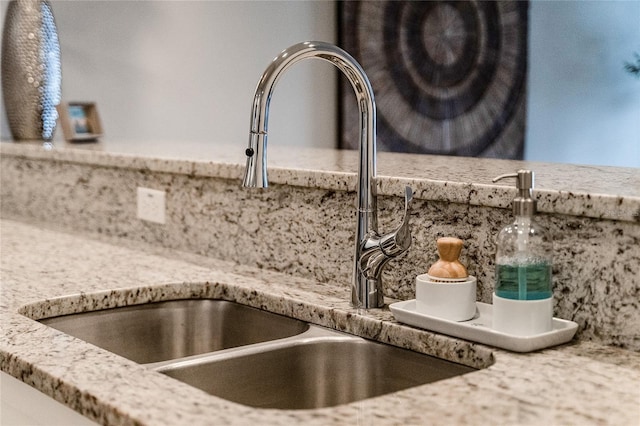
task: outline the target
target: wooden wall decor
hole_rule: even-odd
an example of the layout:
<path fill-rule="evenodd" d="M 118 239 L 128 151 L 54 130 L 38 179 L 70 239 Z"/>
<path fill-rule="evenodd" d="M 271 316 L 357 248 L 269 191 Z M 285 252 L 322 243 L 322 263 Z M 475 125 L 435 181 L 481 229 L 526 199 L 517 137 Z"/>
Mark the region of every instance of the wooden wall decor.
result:
<path fill-rule="evenodd" d="M 340 3 L 340 45 L 360 62 L 370 79 L 376 96 L 378 127 L 378 150 L 386 151 L 521 159 L 524 147 L 526 91 L 528 1 L 348 1 Z M 357 149 L 358 140 L 358 116 L 355 98 L 346 80 L 341 80 L 340 147 Z"/>

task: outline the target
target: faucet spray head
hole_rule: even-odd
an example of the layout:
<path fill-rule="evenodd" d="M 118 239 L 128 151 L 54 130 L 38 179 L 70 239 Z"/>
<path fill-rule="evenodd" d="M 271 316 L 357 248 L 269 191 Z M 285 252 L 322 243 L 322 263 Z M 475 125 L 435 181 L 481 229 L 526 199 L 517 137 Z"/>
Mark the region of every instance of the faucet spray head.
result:
<path fill-rule="evenodd" d="M 267 133 L 258 133 L 251 131 L 249 139 L 249 146 L 245 151 L 247 158 L 245 173 L 242 186 L 248 188 L 264 188 L 268 187 L 267 171 L 266 164 L 266 153 Z"/>

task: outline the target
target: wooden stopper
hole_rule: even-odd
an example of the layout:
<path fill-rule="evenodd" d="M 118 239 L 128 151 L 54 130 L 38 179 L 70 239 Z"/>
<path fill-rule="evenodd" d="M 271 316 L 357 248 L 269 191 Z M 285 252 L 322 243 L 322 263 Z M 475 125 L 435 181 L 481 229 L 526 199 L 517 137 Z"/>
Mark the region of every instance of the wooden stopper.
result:
<path fill-rule="evenodd" d="M 440 259 L 432 265 L 428 272 L 432 277 L 445 278 L 466 278 L 468 275 L 466 268 L 459 262 L 459 258 L 463 245 L 463 241 L 457 238 L 449 237 L 445 237 L 437 239 L 437 246 Z"/>

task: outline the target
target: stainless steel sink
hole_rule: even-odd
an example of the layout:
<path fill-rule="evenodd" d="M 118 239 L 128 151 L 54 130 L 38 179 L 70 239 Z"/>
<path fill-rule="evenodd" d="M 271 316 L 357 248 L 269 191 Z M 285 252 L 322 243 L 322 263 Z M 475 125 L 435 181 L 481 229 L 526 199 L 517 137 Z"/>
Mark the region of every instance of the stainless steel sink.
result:
<path fill-rule="evenodd" d="M 232 302 L 204 299 L 171 301 L 82 313 L 45 319 L 40 322 L 134 361 L 221 398 L 254 407 L 286 409 L 307 409 L 335 406 L 389 393 L 475 371 L 470 367 L 357 337 Z"/>
<path fill-rule="evenodd" d="M 203 299 L 201 300 L 179 300 L 88 312 L 40 320 L 44 324 L 139 363 L 144 364 L 176 359 L 205 353 L 289 337 L 303 332 L 309 328 L 307 323 L 228 301 Z"/>
<path fill-rule="evenodd" d="M 169 376 L 219 397 L 242 404 L 256 407 L 286 409 L 309 409 L 335 406 L 389 393 L 475 371 L 473 368 L 414 352 L 323 329 L 320 337 L 306 338 L 302 335 L 282 343 L 266 344 L 257 350 L 248 350 L 243 354 L 239 353 L 232 357 L 224 356 L 195 360 L 162 367 L 157 370 Z"/>

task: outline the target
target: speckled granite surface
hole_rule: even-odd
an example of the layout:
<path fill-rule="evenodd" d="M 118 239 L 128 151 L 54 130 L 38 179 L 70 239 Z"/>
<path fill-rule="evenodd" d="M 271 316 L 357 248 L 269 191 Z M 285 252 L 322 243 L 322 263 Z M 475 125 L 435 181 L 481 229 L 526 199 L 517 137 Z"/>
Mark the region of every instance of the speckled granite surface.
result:
<path fill-rule="evenodd" d="M 640 353 L 581 341 L 525 355 L 514 354 L 397 324 L 387 309 L 356 312 L 348 306 L 348 289 L 195 255 L 132 242 L 126 247 L 109 244 L 124 241 L 104 236 L 80 237 L 5 220 L 0 223 L 0 260 L 2 293 L 0 300 L 0 368 L 102 424 L 124 425 L 233 424 L 376 424 L 520 424 L 524 425 L 575 424 L 631 425 L 640 422 Z M 35 318 L 73 311 L 167 299 L 206 296 L 232 300 L 368 337 L 483 368 L 476 372 L 372 399 L 327 409 L 292 411 L 256 409 L 222 400 L 33 321 L 17 311 Z"/>
<path fill-rule="evenodd" d="M 238 189 L 243 159 L 243 148 L 214 146 L 197 161 L 198 151 L 181 145 L 169 147 L 162 159 L 140 154 L 132 147 L 118 146 L 125 154 L 101 151 L 101 144 L 44 151 L 39 146 L 0 143 L 2 217 L 80 233 L 95 233 L 153 244 L 320 281 L 346 285 L 350 279 L 355 206 L 355 173 L 355 153 L 321 150 L 270 149 L 271 186 L 267 191 Z M 379 160 L 381 196 L 379 200 L 381 231 L 388 231 L 398 224 L 401 215 L 403 184 L 409 183 L 416 192 L 411 215 L 413 246 L 407 254 L 389 264 L 384 274 L 386 295 L 403 300 L 414 298 L 414 276 L 425 272 L 436 259 L 435 240 L 441 236 L 456 236 L 466 241 L 462 260 L 478 279 L 478 300 L 490 303 L 493 289 L 495 238 L 500 228 L 511 220 L 511 210 L 499 207 L 508 205 L 513 194 L 499 186 L 487 184 L 493 176 L 529 165 L 537 171 L 541 211 L 538 220 L 554 234 L 554 264 L 555 316 L 579 323 L 579 338 L 640 350 L 640 305 L 640 223 L 636 214 L 640 206 L 640 170 L 525 163 L 497 160 L 418 156 L 381 153 Z M 136 219 L 136 189 L 139 185 L 167 192 L 167 223 L 163 226 Z M 564 188 L 561 192 L 543 188 Z"/>
<path fill-rule="evenodd" d="M 403 154 L 380 152 L 378 156 L 379 195 L 402 195 L 405 184 L 411 185 L 417 198 L 495 207 L 508 207 L 515 193 L 514 184 L 505 180 L 495 185 L 491 180 L 496 176 L 526 168 L 536 171 L 536 188 L 541 212 L 640 222 L 640 169 L 600 166 L 590 166 L 475 158 Z M 128 168 L 193 176 L 240 179 L 244 169 L 244 142 L 232 145 L 212 144 L 208 146 L 181 141 L 169 142 L 149 142 L 106 141 L 95 144 L 78 144 L 58 143 L 53 151 L 45 151 L 38 143 L 0 143 L 0 154 L 37 159 L 46 159 L 108 167 Z M 302 149 L 282 146 L 270 145 L 268 154 L 269 180 L 274 183 L 334 190 L 355 190 L 358 152 L 322 149 Z"/>

